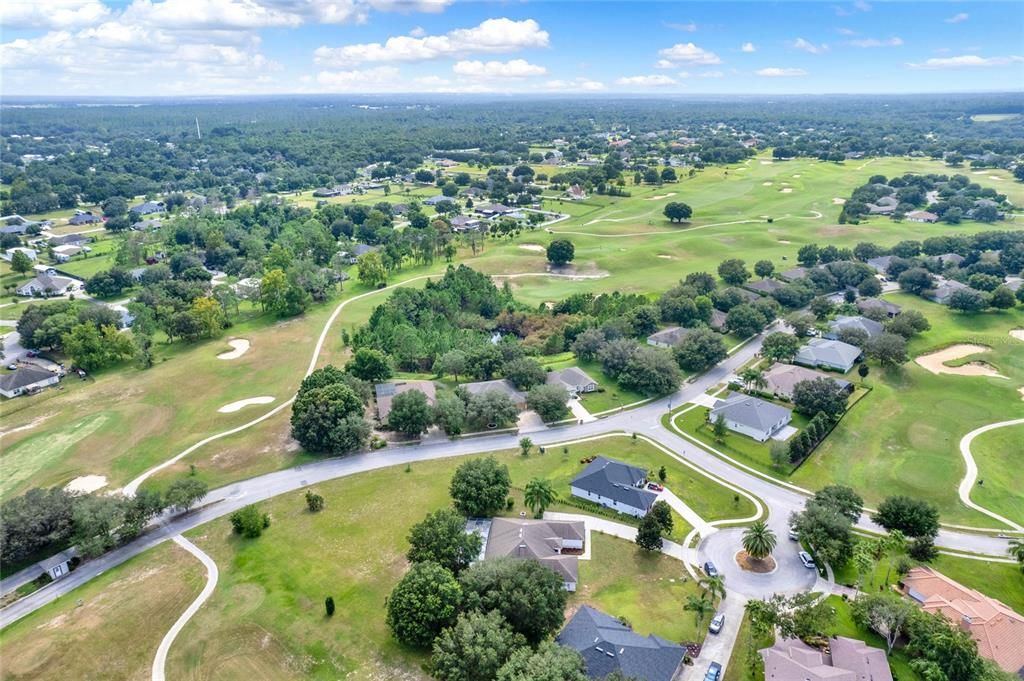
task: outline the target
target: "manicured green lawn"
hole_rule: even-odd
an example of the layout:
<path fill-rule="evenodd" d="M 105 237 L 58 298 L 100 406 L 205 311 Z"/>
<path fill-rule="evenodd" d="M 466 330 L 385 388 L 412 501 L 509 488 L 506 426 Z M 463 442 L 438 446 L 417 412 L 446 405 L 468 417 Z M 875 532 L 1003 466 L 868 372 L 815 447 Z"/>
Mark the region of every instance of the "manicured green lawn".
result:
<path fill-rule="evenodd" d="M 543 363 L 545 369 L 556 370 L 575 366 L 580 368 L 598 383 L 600 390 L 579 395 L 582 403 L 590 413 L 595 414 L 632 404 L 648 398 L 643 394 L 622 388 L 602 371 L 600 363 L 596 361 L 586 361 L 578 360 L 570 354 L 568 358 L 563 358 L 558 361 Z"/>
<path fill-rule="evenodd" d="M 764 681 L 763 673 L 754 674 L 751 670 L 749 662 L 752 656 L 757 651 L 774 645 L 774 635 L 770 633 L 763 638 L 754 638 L 750 623 L 750 618 L 744 613 L 737 639 L 727 666 L 723 681 Z"/>

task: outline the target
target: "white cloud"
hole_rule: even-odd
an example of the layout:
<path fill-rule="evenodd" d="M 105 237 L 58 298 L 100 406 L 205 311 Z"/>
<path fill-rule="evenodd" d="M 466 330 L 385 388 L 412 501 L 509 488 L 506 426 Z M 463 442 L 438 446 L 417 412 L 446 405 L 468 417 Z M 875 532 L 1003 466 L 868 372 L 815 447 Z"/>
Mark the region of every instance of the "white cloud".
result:
<path fill-rule="evenodd" d="M 380 66 L 364 70 L 322 71 L 316 74 L 316 82 L 324 89 L 337 92 L 352 92 L 393 91 L 400 88 L 399 69 L 392 66 Z"/>
<path fill-rule="evenodd" d="M 692 33 L 697 31 L 698 27 L 696 23 L 692 21 L 685 23 L 666 23 L 664 24 L 666 27 L 685 32 Z"/>
<path fill-rule="evenodd" d="M 950 24 L 956 24 L 968 20 L 969 16 L 967 13 L 962 12 L 954 15 L 944 20 L 945 23 Z"/>
<path fill-rule="evenodd" d="M 741 51 L 747 53 L 752 53 L 756 51 L 755 45 L 751 42 L 744 42 L 741 47 Z"/>
<path fill-rule="evenodd" d="M 443 12 L 445 8 L 452 4 L 455 0 L 368 0 L 370 6 L 379 11 L 386 12 L 394 12 L 409 13 L 413 12 L 428 13 L 436 13 Z"/>
<path fill-rule="evenodd" d="M 480 61 L 459 61 L 453 67 L 453 72 L 457 75 L 473 79 L 485 80 L 500 79 L 520 79 L 545 75 L 548 71 L 542 66 L 532 64 L 522 59 L 515 59 L 507 62 L 495 61 L 484 62 Z"/>
<path fill-rule="evenodd" d="M 534 19 L 515 21 L 507 18 L 487 19 L 476 27 L 465 29 L 456 29 L 440 36 L 397 36 L 389 38 L 385 43 L 356 44 L 333 48 L 322 46 L 315 50 L 314 58 L 317 63 L 345 67 L 367 62 L 395 62 L 418 61 L 480 53 L 495 53 L 512 52 L 528 48 L 548 47 L 549 34 L 541 29 Z"/>
<path fill-rule="evenodd" d="M 671 77 L 661 74 L 653 74 L 651 75 L 640 75 L 620 78 L 616 80 L 616 84 L 623 86 L 636 87 L 660 87 L 674 85 L 678 82 Z"/>
<path fill-rule="evenodd" d="M 995 67 L 1018 63 L 1024 63 L 1024 56 L 1013 55 L 1009 56 L 985 57 L 974 55 L 964 55 L 955 57 L 939 58 L 931 58 L 921 63 L 907 63 L 908 68 L 919 70 L 925 70 L 978 67 Z"/>
<path fill-rule="evenodd" d="M 574 79 L 568 80 L 558 79 L 547 81 L 544 86 L 550 90 L 567 91 L 575 91 L 579 90 L 591 92 L 606 90 L 606 85 L 601 82 L 582 77 Z"/>
<path fill-rule="evenodd" d="M 876 39 L 872 38 L 849 40 L 848 44 L 855 47 L 865 48 L 886 47 L 896 47 L 904 45 L 904 41 L 896 35 L 887 39 Z"/>
<path fill-rule="evenodd" d="M 655 62 L 655 68 L 662 69 L 672 69 L 676 67 L 676 65 L 674 62 L 664 59 L 660 59 Z"/>
<path fill-rule="evenodd" d="M 806 76 L 808 72 L 803 69 L 799 68 L 766 67 L 755 71 L 756 75 L 764 77 L 795 77 Z"/>
<path fill-rule="evenodd" d="M 296 12 L 279 9 L 259 3 L 255 0 L 206 0 L 200 3 L 189 0 L 165 0 L 159 3 L 148 0 L 135 0 L 123 13 L 120 22 L 128 24 L 143 24 L 169 29 L 253 29 L 265 27 L 295 27 L 303 24 L 303 17 Z"/>
<path fill-rule="evenodd" d="M 811 54 L 820 54 L 825 52 L 829 49 L 827 44 L 816 45 L 800 37 L 789 43 L 792 48 L 807 52 Z"/>
<path fill-rule="evenodd" d="M 44 2 L 35 2 L 23 0 L 8 0 L 0 4 L 0 24 L 6 28 L 71 28 L 92 25 L 109 16 L 111 10 L 98 0 L 48 0 Z"/>
<path fill-rule="evenodd" d="M 713 52 L 700 48 L 691 42 L 689 43 L 677 43 L 671 47 L 660 50 L 658 54 L 665 60 L 678 64 L 699 65 L 712 65 L 721 63 L 721 59 Z"/>
<path fill-rule="evenodd" d="M 422 26 L 417 26 L 412 29 L 409 33 L 411 36 L 419 38 L 426 35 L 426 31 Z"/>
<path fill-rule="evenodd" d="M 840 27 L 836 29 L 837 34 L 838 33 L 845 36 L 852 36 L 857 35 L 857 32 L 851 29 L 844 27 Z"/>

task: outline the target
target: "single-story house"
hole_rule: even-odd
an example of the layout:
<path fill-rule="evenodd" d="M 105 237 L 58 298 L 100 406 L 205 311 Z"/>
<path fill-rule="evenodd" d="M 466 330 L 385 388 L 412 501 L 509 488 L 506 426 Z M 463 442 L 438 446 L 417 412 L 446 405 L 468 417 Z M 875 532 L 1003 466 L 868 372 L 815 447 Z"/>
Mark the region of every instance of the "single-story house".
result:
<path fill-rule="evenodd" d="M 828 374 L 804 367 L 780 363 L 775 363 L 761 375 L 765 382 L 765 389 L 775 395 L 788 400 L 792 398 L 795 385 L 801 382 L 814 380 L 820 378 L 826 378 L 832 381 L 848 392 L 852 392 L 853 384 L 843 379 L 834 377 Z"/>
<path fill-rule="evenodd" d="M 62 295 L 74 289 L 80 282 L 69 277 L 59 276 L 53 276 L 45 274 L 40 274 L 17 289 L 18 295 L 25 296 L 43 296 Z"/>
<path fill-rule="evenodd" d="M 76 226 L 93 224 L 101 222 L 101 218 L 88 211 L 84 212 L 78 213 L 69 218 L 67 224 Z"/>
<path fill-rule="evenodd" d="M 896 207 L 900 204 L 894 196 L 886 196 L 880 198 L 874 203 L 870 203 L 866 204 L 871 214 L 884 215 L 889 215 L 895 212 Z"/>
<path fill-rule="evenodd" d="M 507 206 L 503 204 L 487 204 L 476 208 L 477 212 L 487 217 L 492 217 L 509 214 L 515 212 L 515 208 Z"/>
<path fill-rule="evenodd" d="M 16 252 L 20 252 L 27 256 L 30 261 L 34 261 L 38 259 L 38 254 L 36 250 L 29 248 L 20 246 L 7 249 L 4 253 L 0 254 L 0 258 L 8 262 L 11 262 Z"/>
<path fill-rule="evenodd" d="M 460 195 L 467 198 L 474 198 L 484 195 L 484 190 L 477 187 L 468 187 L 460 192 Z"/>
<path fill-rule="evenodd" d="M 376 384 L 375 391 L 378 417 L 382 423 L 386 423 L 392 407 L 392 400 L 396 395 L 415 390 L 422 392 L 426 396 L 428 405 L 434 405 L 436 400 L 436 387 L 432 381 L 420 380 L 405 380 Z"/>
<path fill-rule="evenodd" d="M 902 592 L 928 613 L 939 613 L 966 632 L 976 641 L 979 654 L 995 662 L 1001 669 L 1009 674 L 1019 674 L 1024 667 L 1024 617 L 1002 602 L 961 584 L 930 567 L 922 566 L 913 568 L 901 581 Z"/>
<path fill-rule="evenodd" d="M 925 297 L 935 302 L 942 304 L 948 304 L 949 300 L 956 291 L 970 288 L 970 287 L 958 281 L 944 278 L 945 277 L 938 277 L 934 288 L 924 293 Z"/>
<path fill-rule="evenodd" d="M 506 379 L 497 379 L 495 380 L 474 382 L 461 384 L 460 387 L 464 388 L 470 395 L 476 395 L 494 391 L 503 393 L 510 397 L 518 409 L 522 410 L 526 409 L 526 395 L 515 387 L 511 382 Z"/>
<path fill-rule="evenodd" d="M 720 332 L 724 332 L 727 325 L 727 314 L 717 308 L 713 308 L 711 314 L 708 324 L 711 329 Z"/>
<path fill-rule="evenodd" d="M 480 229 L 481 221 L 478 219 L 463 215 L 457 215 L 451 219 L 451 227 L 454 232 L 462 232 Z"/>
<path fill-rule="evenodd" d="M 55 555 L 36 564 L 45 574 L 49 575 L 51 580 L 56 580 L 66 576 L 71 572 L 70 562 L 76 555 L 76 551 L 72 548 Z"/>
<path fill-rule="evenodd" d="M 7 234 L 22 235 L 26 233 L 31 226 L 47 224 L 29 220 L 17 214 L 10 214 L 12 215 L 0 216 L 0 234 Z"/>
<path fill-rule="evenodd" d="M 318 198 L 325 198 L 348 195 L 352 193 L 354 188 L 349 184 L 343 184 L 330 187 L 322 187 L 313 191 L 312 196 Z"/>
<path fill-rule="evenodd" d="M 763 295 L 769 295 L 775 291 L 785 287 L 783 283 L 773 279 L 762 279 L 748 282 L 743 286 L 747 289 Z"/>
<path fill-rule="evenodd" d="M 356 244 L 351 251 L 342 251 L 342 257 L 347 257 L 349 264 L 356 264 L 360 256 L 373 251 L 379 250 L 379 246 L 374 246 L 363 244 Z"/>
<path fill-rule="evenodd" d="M 847 373 L 862 355 L 862 350 L 855 346 L 836 340 L 831 340 L 820 338 L 816 338 L 811 340 L 799 350 L 794 358 L 794 363 L 812 367 L 825 368 Z"/>
<path fill-rule="evenodd" d="M 647 344 L 655 347 L 668 348 L 672 347 L 680 340 L 687 335 L 692 332 L 692 329 L 673 326 L 658 331 L 652 334 L 647 337 Z"/>
<path fill-rule="evenodd" d="M 764 662 L 764 677 L 773 681 L 893 681 L 885 650 L 868 646 L 863 641 L 841 637 L 829 638 L 829 653 L 810 646 L 797 639 L 779 639 L 773 646 L 758 651 Z"/>
<path fill-rule="evenodd" d="M 448 201 L 453 201 L 453 199 L 449 197 L 442 195 L 436 195 L 423 200 L 423 204 L 430 206 L 435 206 L 443 202 Z"/>
<path fill-rule="evenodd" d="M 586 533 L 584 521 L 533 520 L 513 518 L 495 518 L 491 521 L 484 548 L 484 559 L 506 557 L 534 560 L 556 572 L 562 579 L 566 591 L 575 592 L 578 584 L 578 556 L 563 552 L 584 550 Z"/>
<path fill-rule="evenodd" d="M 33 272 L 37 275 L 42 274 L 52 276 L 56 275 L 57 273 L 56 269 L 53 266 L 44 264 L 36 264 L 32 266 Z"/>
<path fill-rule="evenodd" d="M 647 473 L 644 469 L 604 457 L 598 456 L 579 474 L 570 483 L 571 495 L 591 501 L 620 512 L 639 517 L 645 516 L 657 499 L 657 494 L 646 489 Z"/>
<path fill-rule="evenodd" d="M 565 194 L 567 199 L 574 201 L 584 200 L 588 197 L 585 191 L 579 184 L 574 184 L 566 190 Z"/>
<path fill-rule="evenodd" d="M 964 256 L 954 253 L 946 253 L 934 256 L 934 260 L 938 262 L 943 267 L 951 265 L 959 267 L 965 259 Z"/>
<path fill-rule="evenodd" d="M 578 367 L 569 367 L 561 370 L 552 371 L 547 374 L 546 381 L 549 384 L 562 385 L 571 395 L 576 394 L 592 392 L 598 390 L 598 384 L 591 377 Z"/>
<path fill-rule="evenodd" d="M 162 221 L 158 219 L 144 219 L 131 224 L 130 228 L 135 231 L 154 231 L 160 229 L 162 226 Z"/>
<path fill-rule="evenodd" d="M 77 233 L 72 234 L 54 236 L 49 238 L 48 243 L 51 246 L 77 245 L 79 246 L 90 241 L 89 237 L 83 234 Z"/>
<path fill-rule="evenodd" d="M 899 305 L 884 300 L 879 298 L 861 298 L 856 303 L 859 312 L 863 314 L 872 311 L 882 311 L 888 318 L 893 318 L 899 315 L 902 309 Z"/>
<path fill-rule="evenodd" d="M 69 261 L 73 257 L 83 252 L 83 248 L 76 245 L 61 245 L 53 248 L 53 254 L 56 261 L 61 263 Z"/>
<path fill-rule="evenodd" d="M 755 397 L 734 392 L 730 392 L 725 399 L 717 400 L 709 413 L 709 421 L 714 422 L 721 418 L 728 429 L 752 438 L 759 442 L 764 442 L 789 423 L 792 418 L 792 410 Z"/>
<path fill-rule="evenodd" d="M 147 201 L 143 203 L 129 208 L 129 213 L 138 216 L 158 213 L 162 213 L 166 211 L 166 206 L 164 202 Z"/>
<path fill-rule="evenodd" d="M 792 282 L 797 281 L 806 277 L 809 270 L 803 267 L 796 267 L 779 273 L 780 278 L 788 282 Z"/>
<path fill-rule="evenodd" d="M 937 222 L 939 218 L 936 214 L 927 211 L 919 210 L 913 211 L 906 214 L 906 219 L 912 222 L 927 223 L 933 223 Z"/>
<path fill-rule="evenodd" d="M 880 256 L 866 260 L 866 264 L 880 274 L 884 275 L 886 274 L 891 263 L 895 256 L 887 255 L 883 256 Z"/>
<path fill-rule="evenodd" d="M 671 681 L 675 679 L 687 651 L 681 646 L 654 635 L 643 636 L 634 632 L 626 623 L 584 604 L 555 638 L 557 644 L 576 650 L 583 659 L 587 676 L 592 679 L 603 679 L 616 672 L 620 672 L 623 676 L 640 681 Z"/>
<path fill-rule="evenodd" d="M 862 331 L 866 334 L 868 338 L 874 338 L 884 333 L 884 328 L 881 323 L 861 316 L 849 316 L 839 315 L 834 320 L 829 323 L 829 330 L 823 334 L 824 339 L 837 340 L 840 334 L 843 330 L 853 330 Z"/>
<path fill-rule="evenodd" d="M 22 365 L 12 372 L 0 375 L 0 395 L 7 398 L 11 398 L 41 389 L 59 382 L 60 378 L 58 374 L 34 365 Z"/>

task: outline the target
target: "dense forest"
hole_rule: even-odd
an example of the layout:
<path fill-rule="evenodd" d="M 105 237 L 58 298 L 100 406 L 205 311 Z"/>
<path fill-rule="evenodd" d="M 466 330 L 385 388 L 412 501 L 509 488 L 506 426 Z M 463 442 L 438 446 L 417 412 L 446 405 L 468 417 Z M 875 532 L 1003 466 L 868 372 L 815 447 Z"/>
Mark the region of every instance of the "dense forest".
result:
<path fill-rule="evenodd" d="M 529 148 L 562 138 L 564 158 L 570 161 L 604 153 L 629 141 L 623 154 L 629 170 L 678 155 L 696 164 L 739 161 L 761 148 L 773 148 L 778 156 L 809 156 L 832 160 L 861 155 L 904 154 L 965 158 L 975 165 L 1010 167 L 1024 151 L 1024 118 L 976 124 L 970 117 L 978 112 L 1024 112 L 1024 98 L 1019 94 L 894 97 L 810 97 L 690 99 L 529 100 L 312 98 L 98 101 L 85 104 L 59 100 L 31 104 L 14 99 L 3 104 L 1 173 L 4 190 L 3 213 L 37 213 L 118 196 L 156 195 L 188 190 L 230 198 L 303 189 L 353 180 L 359 170 L 375 163 L 378 178 L 412 172 L 431 154 L 488 166 L 544 159 Z"/>

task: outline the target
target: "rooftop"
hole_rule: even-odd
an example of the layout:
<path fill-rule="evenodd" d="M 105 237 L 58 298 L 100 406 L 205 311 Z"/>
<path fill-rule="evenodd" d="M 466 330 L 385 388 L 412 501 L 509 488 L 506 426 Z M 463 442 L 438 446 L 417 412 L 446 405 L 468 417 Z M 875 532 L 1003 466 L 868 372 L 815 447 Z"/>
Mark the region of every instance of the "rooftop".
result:
<path fill-rule="evenodd" d="M 649 509 L 657 498 L 656 494 L 640 487 L 647 480 L 647 472 L 643 469 L 601 456 L 598 456 L 579 474 L 570 483 L 573 487 L 599 495 L 639 509 Z"/>
<path fill-rule="evenodd" d="M 730 392 L 724 400 L 718 400 L 711 411 L 711 418 L 715 419 L 721 416 L 730 421 L 763 431 L 772 429 L 781 421 L 791 416 L 791 410 L 759 398 L 734 392 Z"/>
<path fill-rule="evenodd" d="M 624 623 L 585 604 L 576 613 L 555 639 L 558 644 L 574 649 L 583 657 L 587 675 L 593 679 L 601 679 L 617 671 L 628 677 L 644 681 L 670 681 L 674 676 L 685 654 L 685 648 L 653 635 L 645 636 L 636 633 Z"/>

